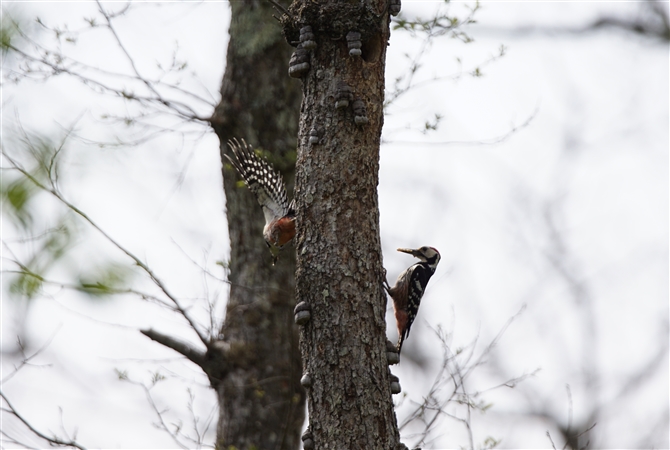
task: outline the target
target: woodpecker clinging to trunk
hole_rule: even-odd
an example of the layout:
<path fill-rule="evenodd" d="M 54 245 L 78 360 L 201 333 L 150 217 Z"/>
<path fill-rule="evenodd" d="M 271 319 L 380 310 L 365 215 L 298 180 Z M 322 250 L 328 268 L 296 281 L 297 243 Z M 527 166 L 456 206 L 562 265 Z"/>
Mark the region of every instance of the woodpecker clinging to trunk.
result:
<path fill-rule="evenodd" d="M 267 161 L 256 154 L 251 146 L 246 143 L 243 138 L 241 144 L 236 138 L 227 142 L 235 158 L 225 155 L 232 165 L 240 175 L 261 206 L 265 217 L 265 225 L 263 231 L 263 237 L 271 252 L 274 265 L 283 246 L 295 236 L 295 218 L 294 203 L 288 204 L 285 184 L 280 174 Z"/>
<path fill-rule="evenodd" d="M 440 253 L 433 247 L 424 246 L 418 249 L 399 248 L 398 251 L 411 254 L 421 261 L 411 266 L 399 275 L 394 286 L 390 287 L 384 279 L 385 289 L 392 298 L 399 337 L 397 347 L 399 354 L 403 343 L 409 334 L 411 326 L 417 315 L 421 299 L 424 293 L 429 280 L 434 273 L 440 260 Z"/>

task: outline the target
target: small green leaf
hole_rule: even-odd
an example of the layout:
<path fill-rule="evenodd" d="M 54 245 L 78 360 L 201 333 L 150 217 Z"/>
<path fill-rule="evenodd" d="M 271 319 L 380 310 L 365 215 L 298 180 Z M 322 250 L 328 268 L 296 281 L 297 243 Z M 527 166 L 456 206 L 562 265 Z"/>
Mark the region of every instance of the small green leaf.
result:
<path fill-rule="evenodd" d="M 41 288 L 43 284 L 43 278 L 35 273 L 23 271 L 10 283 L 9 290 L 10 293 L 22 296 L 28 299 L 34 298 Z"/>
<path fill-rule="evenodd" d="M 133 272 L 128 266 L 112 262 L 110 262 L 95 269 L 88 273 L 79 275 L 78 282 L 78 286 L 80 290 L 92 296 L 98 297 L 116 294 L 126 289 Z"/>
<path fill-rule="evenodd" d="M 37 188 L 25 178 L 21 178 L 11 182 L 6 186 L 3 185 L 1 190 L 2 192 L 3 204 L 6 208 L 5 211 L 11 219 L 15 219 L 18 223 L 22 228 L 28 228 L 32 223 L 32 214 L 28 206 L 31 199 L 36 194 Z"/>

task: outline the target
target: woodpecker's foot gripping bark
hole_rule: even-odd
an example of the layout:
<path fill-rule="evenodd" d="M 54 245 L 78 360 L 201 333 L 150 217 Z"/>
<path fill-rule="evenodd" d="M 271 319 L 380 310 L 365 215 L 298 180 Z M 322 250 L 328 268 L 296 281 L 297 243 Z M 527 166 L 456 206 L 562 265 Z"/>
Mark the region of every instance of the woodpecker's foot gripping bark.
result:
<path fill-rule="evenodd" d="M 385 291 L 388 293 L 391 288 L 387 280 L 387 270 L 384 268 L 382 268 L 382 285 Z"/>

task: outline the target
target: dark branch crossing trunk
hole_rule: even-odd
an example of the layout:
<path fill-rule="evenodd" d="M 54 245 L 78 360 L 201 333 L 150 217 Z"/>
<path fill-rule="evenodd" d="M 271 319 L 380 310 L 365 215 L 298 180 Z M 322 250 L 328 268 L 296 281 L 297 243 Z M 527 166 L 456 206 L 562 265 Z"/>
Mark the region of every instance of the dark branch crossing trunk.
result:
<path fill-rule="evenodd" d="M 399 435 L 393 407 L 386 353 L 385 320 L 386 298 L 382 288 L 383 276 L 377 188 L 378 182 L 380 137 L 383 123 L 384 73 L 386 49 L 389 36 L 389 17 L 386 1 L 349 2 L 304 0 L 294 2 L 289 10 L 291 17 L 283 16 L 284 30 L 289 42 L 303 41 L 293 62 L 297 69 L 293 75 L 302 75 L 304 96 L 301 108 L 298 155 L 296 166 L 297 232 L 295 241 L 297 256 L 296 284 L 298 301 L 310 305 L 310 322 L 302 326 L 300 347 L 305 372 L 309 374 L 307 394 L 309 413 L 308 446 L 319 449 L 398 449 Z M 305 52 L 304 43 L 313 36 L 317 46 Z M 309 67 L 300 66 L 307 59 Z"/>

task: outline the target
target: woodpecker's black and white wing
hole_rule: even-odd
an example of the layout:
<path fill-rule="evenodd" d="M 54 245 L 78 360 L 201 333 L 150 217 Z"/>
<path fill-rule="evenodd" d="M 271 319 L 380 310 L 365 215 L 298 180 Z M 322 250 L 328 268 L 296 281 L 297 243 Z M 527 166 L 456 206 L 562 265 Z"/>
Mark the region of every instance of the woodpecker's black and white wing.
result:
<path fill-rule="evenodd" d="M 404 340 L 408 337 L 411 327 L 418 313 L 419 306 L 429 281 L 435 271 L 440 260 L 440 253 L 433 247 L 424 246 L 418 249 L 398 248 L 398 251 L 410 254 L 421 260 L 400 274 L 394 286 L 390 287 L 385 282 L 385 288 L 393 300 L 394 313 L 399 337 L 397 347 L 398 353 L 400 353 Z"/>
<path fill-rule="evenodd" d="M 227 142 L 233 154 L 234 158 L 225 155 L 230 162 L 240 175 L 263 209 L 266 224 L 285 216 L 289 213 L 289 207 L 285 185 L 281 175 L 264 159 L 256 155 L 252 147 L 242 139 L 241 144 L 236 138 Z"/>
<path fill-rule="evenodd" d="M 404 341 L 409 335 L 412 324 L 418 312 L 419 306 L 429 280 L 435 272 L 434 268 L 425 263 L 417 263 L 407 269 L 408 274 L 407 301 L 406 310 L 408 313 L 409 319 L 400 341 Z"/>

